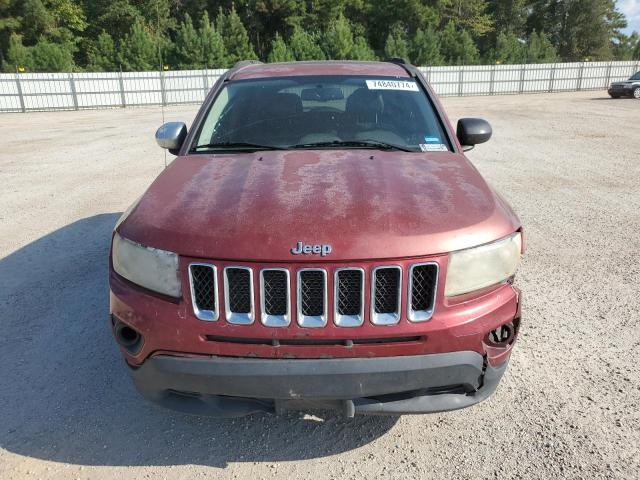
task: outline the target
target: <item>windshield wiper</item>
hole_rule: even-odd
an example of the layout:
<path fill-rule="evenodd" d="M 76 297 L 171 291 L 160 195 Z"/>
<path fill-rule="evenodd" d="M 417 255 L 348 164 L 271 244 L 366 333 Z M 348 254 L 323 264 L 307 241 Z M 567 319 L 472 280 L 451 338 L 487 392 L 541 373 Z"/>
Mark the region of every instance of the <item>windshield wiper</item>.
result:
<path fill-rule="evenodd" d="M 272 145 L 267 145 L 245 142 L 223 142 L 219 143 L 213 143 L 195 146 L 191 151 L 194 152 L 200 151 L 223 150 L 283 150 L 284 148 Z"/>
<path fill-rule="evenodd" d="M 408 147 L 385 142 L 372 140 L 336 141 L 318 142 L 292 145 L 288 148 L 294 149 L 311 148 L 322 148 L 327 147 L 331 148 L 340 147 L 367 148 L 372 148 L 386 150 L 398 150 L 408 152 L 415 152 L 417 151 Z"/>

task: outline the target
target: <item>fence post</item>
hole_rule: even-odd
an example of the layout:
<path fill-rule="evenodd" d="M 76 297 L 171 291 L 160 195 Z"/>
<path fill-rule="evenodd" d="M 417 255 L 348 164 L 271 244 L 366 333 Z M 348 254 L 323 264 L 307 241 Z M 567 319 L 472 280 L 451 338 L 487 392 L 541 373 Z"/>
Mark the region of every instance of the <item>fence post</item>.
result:
<path fill-rule="evenodd" d="M 490 74 L 490 86 L 489 90 L 490 95 L 494 95 L 494 87 L 495 75 L 496 67 L 495 63 L 492 67 Z"/>
<path fill-rule="evenodd" d="M 124 108 L 126 107 L 126 100 L 122 70 L 120 66 L 120 69 L 118 73 L 119 86 L 120 90 L 121 103 L 121 107 Z"/>
<path fill-rule="evenodd" d="M 519 93 L 522 94 L 524 90 L 524 81 L 525 77 L 526 65 L 525 64 L 521 64 L 520 76 L 519 89 Z"/>
<path fill-rule="evenodd" d="M 583 62 L 582 61 L 579 70 L 578 78 L 577 91 L 581 91 L 583 82 L 584 68 L 585 63 Z"/>
<path fill-rule="evenodd" d="M 611 75 L 612 67 L 612 61 L 610 61 L 607 68 L 607 74 L 606 76 L 604 88 L 608 88 L 610 84 Z"/>
<path fill-rule="evenodd" d="M 78 103 L 77 93 L 76 89 L 75 80 L 72 72 L 70 73 L 69 74 L 69 84 L 73 102 L 74 110 L 79 110 Z"/>
<path fill-rule="evenodd" d="M 206 98 L 209 89 L 208 86 L 208 69 L 205 69 L 203 75 L 202 79 L 203 81 L 203 89 L 204 97 L 202 98 Z"/>
<path fill-rule="evenodd" d="M 162 105 L 165 106 L 167 105 L 166 95 L 165 84 L 164 72 L 160 70 L 160 73 L 161 94 Z"/>
<path fill-rule="evenodd" d="M 548 92 L 551 93 L 553 93 L 555 72 L 557 64 L 554 63 L 550 73 L 550 77 L 549 81 Z"/>
<path fill-rule="evenodd" d="M 16 73 L 16 84 L 21 112 L 24 113 L 26 112 L 25 103 L 22 89 L 19 73 Z"/>
<path fill-rule="evenodd" d="M 458 96 L 462 96 L 463 94 L 463 89 L 464 73 L 464 69 L 463 71 L 464 66 L 460 66 L 459 72 L 458 87 Z"/>

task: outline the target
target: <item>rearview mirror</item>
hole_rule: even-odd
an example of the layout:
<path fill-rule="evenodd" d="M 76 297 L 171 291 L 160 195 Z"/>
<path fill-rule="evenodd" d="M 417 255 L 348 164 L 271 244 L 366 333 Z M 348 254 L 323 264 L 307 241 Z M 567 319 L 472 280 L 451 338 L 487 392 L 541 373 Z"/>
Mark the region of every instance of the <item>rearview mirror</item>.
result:
<path fill-rule="evenodd" d="M 340 88 L 336 87 L 320 87 L 316 88 L 311 88 L 305 89 L 301 91 L 301 99 L 304 101 L 318 101 L 323 102 L 336 100 L 340 100 L 344 99 L 344 93 Z"/>
<path fill-rule="evenodd" d="M 458 121 L 457 128 L 457 136 L 463 148 L 463 151 L 471 150 L 475 145 L 487 142 L 492 137 L 492 129 L 490 124 L 485 120 L 477 118 L 463 118 Z"/>
<path fill-rule="evenodd" d="M 155 135 L 156 141 L 161 148 L 168 149 L 173 155 L 177 155 L 187 135 L 187 126 L 181 122 L 169 122 L 164 124 L 157 130 Z"/>

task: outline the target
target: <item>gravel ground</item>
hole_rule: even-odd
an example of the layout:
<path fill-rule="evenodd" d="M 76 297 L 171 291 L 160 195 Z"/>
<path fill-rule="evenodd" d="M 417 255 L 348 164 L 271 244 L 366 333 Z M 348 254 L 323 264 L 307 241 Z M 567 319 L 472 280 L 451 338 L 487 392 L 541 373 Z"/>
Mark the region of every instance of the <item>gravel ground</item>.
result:
<path fill-rule="evenodd" d="M 511 202 L 526 227 L 528 251 L 517 280 L 525 296 L 522 334 L 503 382 L 491 400 L 467 410 L 427 416 L 360 417 L 348 422 L 330 414 L 258 415 L 238 420 L 219 420 L 183 416 L 147 404 L 135 392 L 107 326 L 108 299 L 106 263 L 110 231 L 117 218 L 163 168 L 163 153 L 154 145 L 153 132 L 162 121 L 160 109 L 149 109 L 1 115 L 4 148 L 0 160 L 0 390 L 0 479 L 31 478 L 56 479 L 223 478 L 449 478 L 636 478 L 640 469 L 640 220 L 640 135 L 629 127 L 639 119 L 640 101 L 608 99 L 603 92 L 567 94 L 445 99 L 451 117 L 484 116 L 494 125 L 495 139 L 468 154 L 487 179 Z M 167 120 L 193 119 L 195 107 L 166 109 Z"/>

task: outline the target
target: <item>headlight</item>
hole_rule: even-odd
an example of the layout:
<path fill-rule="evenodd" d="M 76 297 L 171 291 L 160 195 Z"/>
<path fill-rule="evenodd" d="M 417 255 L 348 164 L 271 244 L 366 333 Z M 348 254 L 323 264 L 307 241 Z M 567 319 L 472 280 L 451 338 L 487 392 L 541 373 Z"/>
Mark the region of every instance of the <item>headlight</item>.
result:
<path fill-rule="evenodd" d="M 492 243 L 460 251 L 452 252 L 449 257 L 445 288 L 445 296 L 450 297 L 474 291 L 506 281 L 510 277 L 514 275 L 519 264 L 521 255 L 521 233 L 516 233 L 508 237 Z"/>
<path fill-rule="evenodd" d="M 178 255 L 172 252 L 143 246 L 123 238 L 117 233 L 113 237 L 112 256 L 113 268 L 118 274 L 130 281 L 147 289 L 173 297 L 181 297 L 181 285 L 178 273 Z"/>

